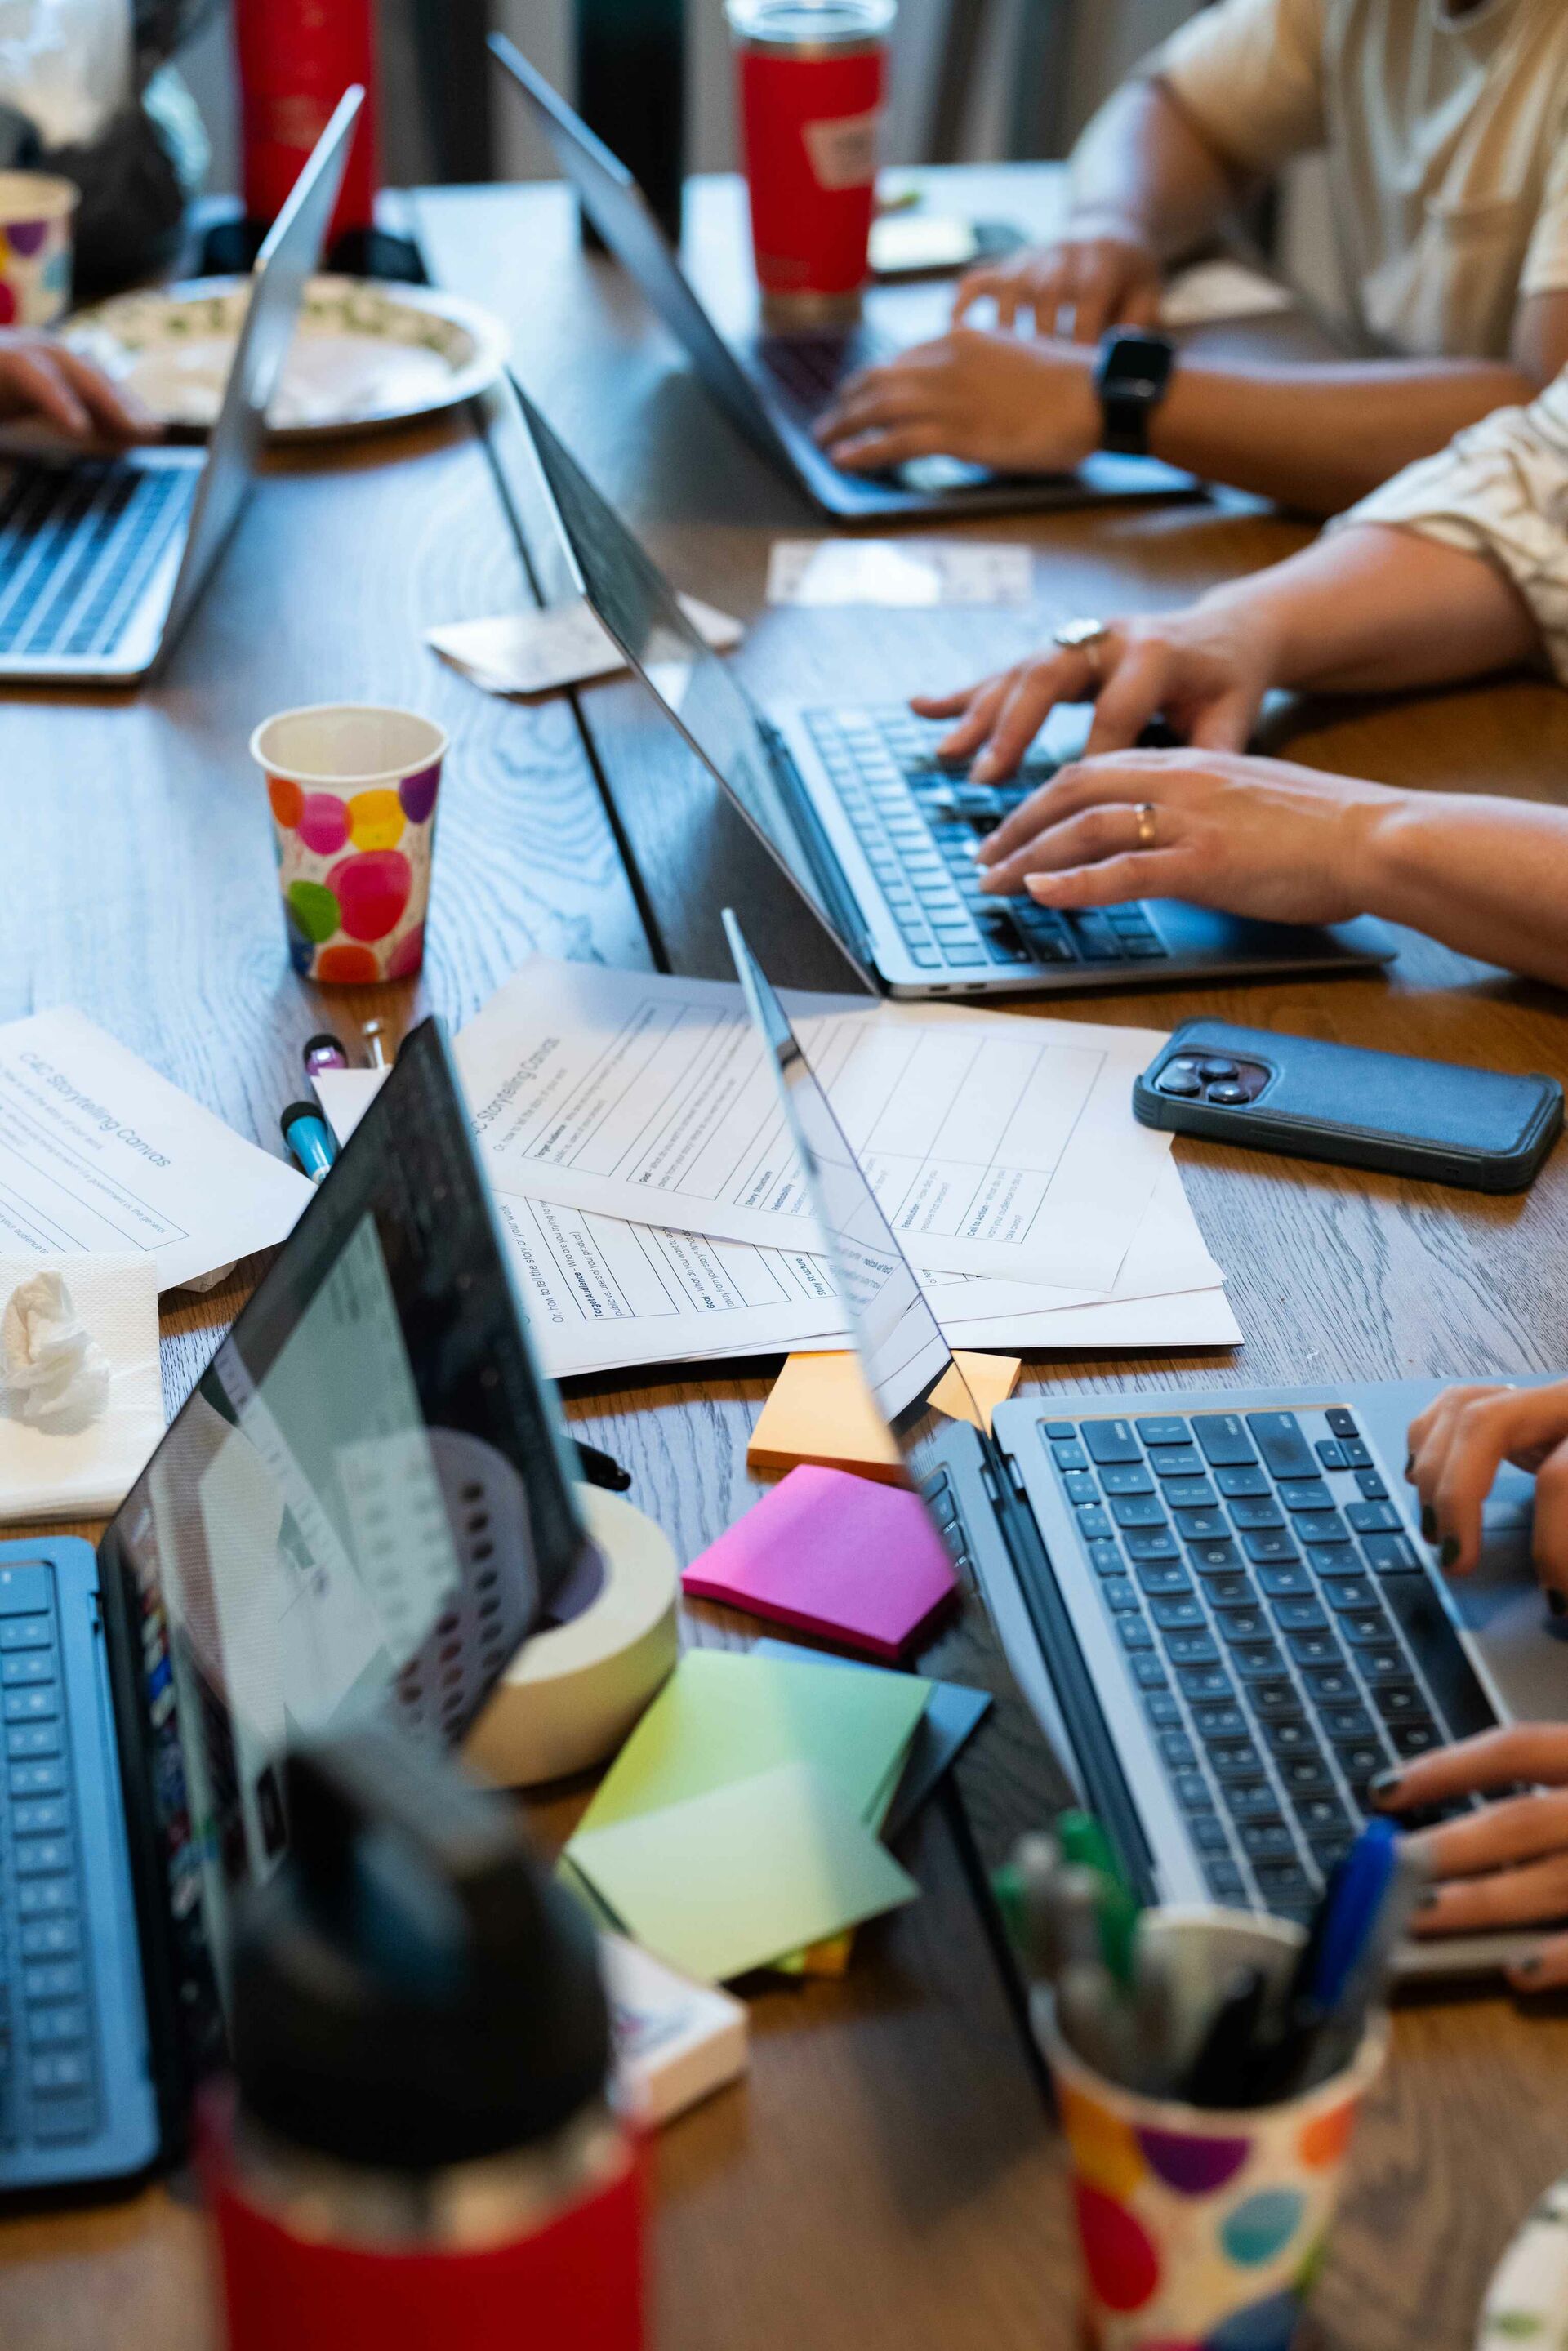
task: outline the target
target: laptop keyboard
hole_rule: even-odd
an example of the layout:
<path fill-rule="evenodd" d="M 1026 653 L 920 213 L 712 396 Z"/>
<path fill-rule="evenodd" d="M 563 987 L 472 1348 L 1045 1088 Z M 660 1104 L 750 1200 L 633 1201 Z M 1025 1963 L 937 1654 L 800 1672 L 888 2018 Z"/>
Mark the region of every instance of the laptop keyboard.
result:
<path fill-rule="evenodd" d="M 951 970 L 972 982 L 999 967 L 1154 962 L 1168 954 L 1145 910 L 1135 902 L 1100 910 L 1063 913 L 1038 906 L 1026 895 L 1003 900 L 981 893 L 973 845 L 1056 771 L 1056 762 L 1036 755 L 1005 786 L 979 787 L 938 763 L 935 749 L 946 726 L 919 720 L 904 705 L 806 711 L 803 720 L 857 834 L 909 955 L 922 971 Z"/>
<path fill-rule="evenodd" d="M 1326 1874 L 1372 1809 L 1368 1783 L 1381 1769 L 1492 1724 L 1495 1718 L 1350 1409 L 1304 1416 L 1281 1411 L 1041 1422 L 1040 1427 L 1180 1808 L 1217 1900 L 1249 1899 L 1285 1915 L 1305 1915 Z"/>
<path fill-rule="evenodd" d="M 195 468 L 136 466 L 108 459 L 64 466 L 18 466 L 0 499 L 0 654 L 20 657 L 103 657 L 112 653 L 170 538 L 189 517 L 199 477 Z"/>
<path fill-rule="evenodd" d="M 81 1899 L 81 1860 L 73 1798 L 53 1578 L 45 1564 L 22 1563 L 0 1573 L 0 1708 L 5 1739 L 5 1794 L 0 1808 L 0 2147 L 51 2148 L 93 2137 L 99 2124 L 99 2084 Z"/>
<path fill-rule="evenodd" d="M 893 358 L 899 347 L 894 340 L 862 326 L 848 332 L 768 336 L 758 340 L 758 355 L 778 386 L 796 406 L 813 418 L 828 406 L 842 381 L 855 371 Z"/>

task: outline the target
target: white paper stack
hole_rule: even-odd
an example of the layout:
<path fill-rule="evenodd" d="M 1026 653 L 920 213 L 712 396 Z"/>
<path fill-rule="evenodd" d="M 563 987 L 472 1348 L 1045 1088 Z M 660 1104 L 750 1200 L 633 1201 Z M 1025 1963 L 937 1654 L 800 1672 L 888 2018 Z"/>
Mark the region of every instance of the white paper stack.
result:
<path fill-rule="evenodd" d="M 544 1365 L 556 1375 L 849 1346 L 850 1339 L 779 1112 L 771 1074 L 733 987 L 532 959 L 456 1039 L 457 1061 Z M 1146 1029 L 972 1010 L 815 998 L 791 1003 L 802 1040 L 953 1344 L 1014 1351 L 1237 1344 L 1241 1338 L 1170 1155 L 1170 1137 L 1134 1120 L 1130 1089 L 1164 1039 Z M 350 1130 L 378 1081 L 375 1071 L 324 1072 L 317 1086 L 339 1134 Z"/>

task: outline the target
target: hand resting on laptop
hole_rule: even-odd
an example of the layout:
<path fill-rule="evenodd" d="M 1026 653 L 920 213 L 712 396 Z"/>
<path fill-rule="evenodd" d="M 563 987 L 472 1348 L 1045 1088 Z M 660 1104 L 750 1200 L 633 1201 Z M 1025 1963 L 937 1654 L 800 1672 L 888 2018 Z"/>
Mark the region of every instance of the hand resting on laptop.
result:
<path fill-rule="evenodd" d="M 50 425 L 69 441 L 79 443 L 132 443 L 158 437 L 162 427 L 132 392 L 116 386 L 107 375 L 51 335 L 26 329 L 0 329 L 0 427 L 24 421 Z"/>

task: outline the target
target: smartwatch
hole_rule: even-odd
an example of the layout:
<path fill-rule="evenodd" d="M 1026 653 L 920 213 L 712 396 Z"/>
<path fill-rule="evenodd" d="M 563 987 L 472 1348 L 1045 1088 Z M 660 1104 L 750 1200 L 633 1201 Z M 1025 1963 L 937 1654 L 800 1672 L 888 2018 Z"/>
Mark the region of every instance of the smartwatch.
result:
<path fill-rule="evenodd" d="M 1137 329 L 1113 329 L 1102 342 L 1094 378 L 1103 413 L 1102 448 L 1118 454 L 1147 455 L 1149 421 L 1166 392 L 1176 356 L 1172 340 L 1164 334 Z"/>

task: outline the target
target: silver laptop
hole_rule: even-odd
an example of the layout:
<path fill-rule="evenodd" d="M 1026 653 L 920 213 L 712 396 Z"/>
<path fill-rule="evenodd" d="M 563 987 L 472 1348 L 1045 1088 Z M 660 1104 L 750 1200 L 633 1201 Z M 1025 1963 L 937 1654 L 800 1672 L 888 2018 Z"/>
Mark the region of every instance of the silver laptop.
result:
<path fill-rule="evenodd" d="M 1145 1899 L 1249 1907 L 1303 1920 L 1371 1807 L 1368 1782 L 1383 1769 L 1450 1740 L 1515 1720 L 1568 1719 L 1568 1651 L 1531 1569 L 1531 1480 L 1505 1468 L 1488 1507 L 1482 1566 L 1457 1585 L 1435 1572 L 1402 1471 L 1408 1423 L 1441 1389 L 1437 1381 L 1329 1384 L 1301 1389 L 1036 1395 L 1000 1405 L 990 1433 L 951 1420 L 934 1436 L 924 1408 L 935 1384 L 954 1369 L 946 1341 L 768 979 L 728 912 L 724 920 L 750 1011 L 771 1058 L 786 1117 L 871 1388 L 961 1574 L 981 1592 L 1015 1676 L 1084 1801 L 1104 1823 Z M 1527 1957 L 1542 1938 L 1532 1930 L 1413 1944 L 1401 1965 L 1410 1974 L 1466 1974 Z"/>
<path fill-rule="evenodd" d="M 253 294 L 236 345 L 219 414 L 205 450 L 152 446 L 103 458 L 0 465 L 0 679 L 120 684 L 152 674 L 172 647 L 249 497 L 267 413 L 291 339 L 304 287 L 319 260 L 364 92 L 356 85 L 345 93 L 269 232 L 255 265 Z"/>
<path fill-rule="evenodd" d="M 1037 752 L 1009 785 L 981 788 L 937 763 L 941 726 L 918 720 L 904 704 L 776 707 L 764 715 L 693 628 L 663 575 L 517 388 L 526 435 L 504 429 L 494 443 L 510 502 L 545 567 L 550 601 L 561 591 L 585 595 L 669 720 L 776 861 L 806 919 L 819 925 L 870 987 L 909 998 L 1088 988 L 1354 971 L 1391 959 L 1392 937 L 1367 918 L 1323 930 L 1249 921 L 1166 900 L 1064 914 L 1039 906 L 1025 894 L 1002 901 L 981 893 L 973 844 L 1055 768 Z M 529 439 L 537 466 L 516 453 Z"/>
<path fill-rule="evenodd" d="M 632 174 L 503 34 L 491 34 L 489 46 L 601 239 L 680 344 L 709 393 L 761 455 L 796 482 L 822 512 L 844 519 L 1079 507 L 1102 499 L 1194 495 L 1199 486 L 1192 476 L 1151 459 L 1097 453 L 1074 473 L 1006 476 L 944 455 L 920 458 L 877 477 L 848 474 L 832 465 L 812 437 L 811 426 L 850 372 L 946 330 L 950 298 L 945 289 L 874 289 L 867 297 L 864 323 L 850 331 L 758 332 L 753 302 L 735 320 L 716 319 L 703 303 Z"/>

